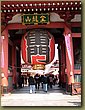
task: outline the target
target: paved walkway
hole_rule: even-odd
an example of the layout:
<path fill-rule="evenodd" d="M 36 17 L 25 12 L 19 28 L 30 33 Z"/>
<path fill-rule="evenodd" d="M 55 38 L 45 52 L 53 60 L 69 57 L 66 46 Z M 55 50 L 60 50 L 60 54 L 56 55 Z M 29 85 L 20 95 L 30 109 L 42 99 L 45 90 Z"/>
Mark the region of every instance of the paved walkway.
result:
<path fill-rule="evenodd" d="M 50 88 L 46 94 L 40 87 L 40 90 L 37 90 L 35 94 L 29 94 L 29 87 L 26 86 L 26 87 L 19 89 L 13 91 L 13 93 L 5 94 L 5 95 L 1 97 L 1 106 L 81 106 L 81 96 L 79 95 L 75 95 L 73 96 L 65 94 L 65 92 L 58 87 L 58 85 L 54 86 L 52 90 Z"/>

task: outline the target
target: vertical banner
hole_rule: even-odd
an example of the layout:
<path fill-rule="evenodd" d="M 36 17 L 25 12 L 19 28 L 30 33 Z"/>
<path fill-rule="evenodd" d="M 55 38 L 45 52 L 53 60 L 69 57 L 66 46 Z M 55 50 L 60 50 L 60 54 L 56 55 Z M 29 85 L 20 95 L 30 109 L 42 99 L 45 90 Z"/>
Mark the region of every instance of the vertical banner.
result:
<path fill-rule="evenodd" d="M 3 36 L 1 36 L 0 39 L 1 48 L 0 55 L 0 67 L 4 68 L 4 55 L 3 42 Z"/>

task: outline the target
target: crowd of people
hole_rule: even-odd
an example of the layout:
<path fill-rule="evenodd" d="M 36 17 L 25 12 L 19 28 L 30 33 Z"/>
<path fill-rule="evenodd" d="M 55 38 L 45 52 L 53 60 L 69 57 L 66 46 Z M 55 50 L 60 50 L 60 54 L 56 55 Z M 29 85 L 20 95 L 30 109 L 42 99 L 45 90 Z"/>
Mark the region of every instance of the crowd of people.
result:
<path fill-rule="evenodd" d="M 43 75 L 36 74 L 36 75 L 29 74 L 31 75 L 28 77 L 24 76 L 26 77 L 22 76 L 18 77 L 21 78 L 17 81 L 19 81 L 19 87 L 24 87 L 25 84 L 29 84 L 28 85 L 30 89 L 29 92 L 32 93 L 36 93 L 36 90 L 39 90 L 41 86 L 42 88 L 42 90 L 47 93 L 48 89 L 51 88 L 52 90 L 54 84 L 55 85 L 57 82 L 58 84 L 58 77 L 54 75 L 50 74 L 50 75 L 43 74 Z"/>

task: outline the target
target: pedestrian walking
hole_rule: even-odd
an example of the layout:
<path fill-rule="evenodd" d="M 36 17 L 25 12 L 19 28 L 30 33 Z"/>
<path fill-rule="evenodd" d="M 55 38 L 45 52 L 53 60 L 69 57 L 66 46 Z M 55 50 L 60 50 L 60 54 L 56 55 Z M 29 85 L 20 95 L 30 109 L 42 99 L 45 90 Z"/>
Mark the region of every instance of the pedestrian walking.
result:
<path fill-rule="evenodd" d="M 40 78 L 40 82 L 43 90 L 43 79 L 44 75 L 41 75 Z"/>
<path fill-rule="evenodd" d="M 35 78 L 35 85 L 36 89 L 38 89 L 39 91 L 40 81 L 40 77 L 37 73 L 34 78 Z"/>
<path fill-rule="evenodd" d="M 30 89 L 30 93 L 36 93 L 35 90 L 35 80 L 33 76 L 31 76 L 33 75 L 29 76 L 28 82 L 29 82 Z"/>
<path fill-rule="evenodd" d="M 44 92 L 47 92 L 47 77 L 48 76 L 44 75 L 43 80 L 43 88 Z"/>
<path fill-rule="evenodd" d="M 51 90 L 52 88 L 53 82 L 53 78 L 51 74 L 49 77 L 49 82 Z"/>
<path fill-rule="evenodd" d="M 21 81 L 22 79 L 21 83 L 22 81 L 22 87 L 24 87 L 24 76 L 21 76 Z"/>

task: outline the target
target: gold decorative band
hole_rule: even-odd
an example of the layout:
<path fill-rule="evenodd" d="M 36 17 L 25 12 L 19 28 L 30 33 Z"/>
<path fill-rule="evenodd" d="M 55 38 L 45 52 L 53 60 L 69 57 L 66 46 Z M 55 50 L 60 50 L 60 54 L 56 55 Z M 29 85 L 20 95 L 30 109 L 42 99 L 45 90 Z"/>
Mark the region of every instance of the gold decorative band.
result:
<path fill-rule="evenodd" d="M 33 64 L 33 69 L 36 70 L 44 70 L 45 69 L 45 65 L 41 64 L 35 64 L 34 66 Z"/>

